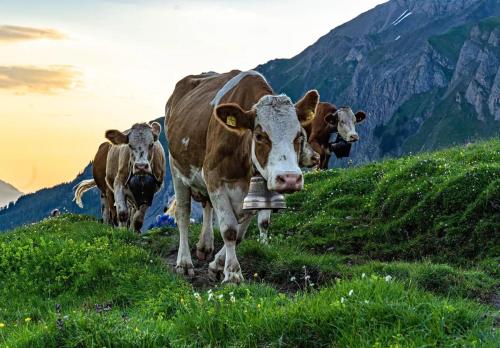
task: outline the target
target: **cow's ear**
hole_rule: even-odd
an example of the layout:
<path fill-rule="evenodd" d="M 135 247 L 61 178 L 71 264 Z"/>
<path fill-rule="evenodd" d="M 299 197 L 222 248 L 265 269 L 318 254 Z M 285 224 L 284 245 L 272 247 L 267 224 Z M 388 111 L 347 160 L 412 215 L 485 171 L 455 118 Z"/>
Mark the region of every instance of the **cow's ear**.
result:
<path fill-rule="evenodd" d="M 362 111 L 358 111 L 355 115 L 356 119 L 356 123 L 360 123 L 364 121 L 366 117 L 366 113 Z"/>
<path fill-rule="evenodd" d="M 231 103 L 226 104 L 222 104 L 217 107 L 215 111 L 216 118 L 226 127 L 231 130 L 241 131 L 245 129 L 253 130 L 254 126 L 255 117 L 256 115 L 254 110 L 244 111 L 239 105 Z"/>
<path fill-rule="evenodd" d="M 338 125 L 339 116 L 338 118 L 338 112 L 334 112 L 336 113 L 330 113 L 326 115 L 324 119 L 326 123 L 330 124 L 335 127 L 339 126 Z"/>
<path fill-rule="evenodd" d="M 305 94 L 303 98 L 296 103 L 295 106 L 298 118 L 302 126 L 306 126 L 311 123 L 315 116 L 316 108 L 319 101 L 319 93 L 315 90 L 310 90 Z"/>
<path fill-rule="evenodd" d="M 125 144 L 129 143 L 128 142 L 128 136 L 118 130 L 107 130 L 105 134 L 105 137 L 112 143 L 116 145 Z"/>
<path fill-rule="evenodd" d="M 161 125 L 157 122 L 153 122 L 149 125 L 152 127 L 152 132 L 154 137 L 154 141 L 157 141 L 159 137 L 161 130 Z"/>

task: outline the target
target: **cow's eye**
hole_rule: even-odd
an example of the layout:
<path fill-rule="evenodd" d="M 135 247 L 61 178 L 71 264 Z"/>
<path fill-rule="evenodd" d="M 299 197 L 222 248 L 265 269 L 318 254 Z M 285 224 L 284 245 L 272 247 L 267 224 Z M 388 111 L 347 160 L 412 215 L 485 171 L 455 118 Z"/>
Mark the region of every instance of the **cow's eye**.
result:
<path fill-rule="evenodd" d="M 258 142 L 260 142 L 264 141 L 264 136 L 261 134 L 257 133 L 255 136 L 255 140 Z"/>

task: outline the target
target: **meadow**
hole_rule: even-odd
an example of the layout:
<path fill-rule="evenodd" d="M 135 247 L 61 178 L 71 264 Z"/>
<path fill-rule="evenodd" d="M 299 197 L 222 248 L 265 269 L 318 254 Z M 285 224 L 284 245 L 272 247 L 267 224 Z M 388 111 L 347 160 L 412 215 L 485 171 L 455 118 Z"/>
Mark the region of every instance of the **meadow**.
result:
<path fill-rule="evenodd" d="M 129 231 L 106 226 L 86 216 L 68 214 L 0 234 L 0 345 L 7 347 L 194 347 L 217 346 L 244 347 L 498 347 L 499 316 L 500 139 L 450 149 L 377 162 L 360 167 L 307 173 L 305 190 L 286 197 L 290 209 L 272 216 L 269 246 L 257 242 L 258 230 L 254 224 L 237 250 L 246 281 L 240 286 L 189 280 L 174 274 L 169 263 L 176 250 L 178 239 L 176 229 L 157 229 L 141 236 Z M 190 245 L 194 247 L 201 226 L 194 225 L 191 232 Z M 207 264 L 197 263 L 197 270 L 206 269 Z M 222 246 L 217 230 L 217 245 Z"/>

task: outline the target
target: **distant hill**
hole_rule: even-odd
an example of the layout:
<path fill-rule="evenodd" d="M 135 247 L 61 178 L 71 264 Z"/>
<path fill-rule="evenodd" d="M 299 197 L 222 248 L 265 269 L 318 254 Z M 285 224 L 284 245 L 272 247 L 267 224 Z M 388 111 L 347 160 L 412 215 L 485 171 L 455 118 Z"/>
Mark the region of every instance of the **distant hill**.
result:
<path fill-rule="evenodd" d="M 255 68 L 263 73 L 276 91 L 283 92 L 296 99 L 309 89 L 318 88 L 322 100 L 368 111 L 368 121 L 358 127 L 361 137 L 351 153 L 357 163 L 381 158 L 466 143 L 477 139 L 500 136 L 500 0 L 391 0 L 332 30 L 292 59 L 276 59 Z"/>
<path fill-rule="evenodd" d="M 10 184 L 1 180 L 0 181 L 0 207 L 3 207 L 12 202 L 16 201 L 22 194 L 23 193 Z"/>

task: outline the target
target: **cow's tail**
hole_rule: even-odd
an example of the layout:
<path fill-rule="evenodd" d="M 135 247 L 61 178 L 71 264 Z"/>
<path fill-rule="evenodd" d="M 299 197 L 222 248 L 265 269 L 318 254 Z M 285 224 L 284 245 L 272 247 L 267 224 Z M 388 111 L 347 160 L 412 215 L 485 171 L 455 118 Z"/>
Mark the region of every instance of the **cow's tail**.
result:
<path fill-rule="evenodd" d="M 96 187 L 96 184 L 94 179 L 87 179 L 89 180 L 84 180 L 79 183 L 75 188 L 75 192 L 73 201 L 75 201 L 77 205 L 81 208 L 83 208 L 83 204 L 82 199 L 83 194 L 89 190 L 94 187 Z"/>

